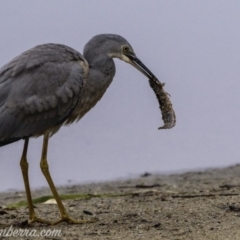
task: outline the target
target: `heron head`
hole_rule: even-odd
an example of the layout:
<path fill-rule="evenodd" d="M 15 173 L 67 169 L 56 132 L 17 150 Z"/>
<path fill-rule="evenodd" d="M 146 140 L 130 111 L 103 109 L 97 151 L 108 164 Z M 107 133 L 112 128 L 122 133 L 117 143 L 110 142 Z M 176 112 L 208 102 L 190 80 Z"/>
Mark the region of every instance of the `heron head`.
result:
<path fill-rule="evenodd" d="M 115 34 L 99 34 L 101 35 L 97 35 L 90 40 L 85 46 L 84 51 L 84 57 L 88 58 L 89 59 L 93 59 L 103 54 L 107 54 L 109 57 L 113 58 L 117 58 L 130 64 L 136 68 L 146 76 L 149 78 L 153 78 L 154 76 L 150 70 L 138 59 L 132 47 L 128 42 L 127 40 L 120 36 Z"/>
<path fill-rule="evenodd" d="M 138 59 L 132 47 L 128 42 L 127 40 L 122 37 L 118 35 L 110 35 L 112 34 L 109 35 L 111 39 L 105 43 L 108 45 L 109 49 L 108 56 L 112 58 L 118 58 L 130 64 L 136 68 L 146 76 L 149 78 L 153 78 L 154 76 L 150 70 Z"/>
<path fill-rule="evenodd" d="M 118 57 L 122 60 L 130 64 L 140 71 L 141 72 L 147 77 L 152 79 L 154 76 L 152 72 L 144 65 L 136 55 L 130 45 L 126 44 L 124 44 L 121 49 L 121 55 Z"/>

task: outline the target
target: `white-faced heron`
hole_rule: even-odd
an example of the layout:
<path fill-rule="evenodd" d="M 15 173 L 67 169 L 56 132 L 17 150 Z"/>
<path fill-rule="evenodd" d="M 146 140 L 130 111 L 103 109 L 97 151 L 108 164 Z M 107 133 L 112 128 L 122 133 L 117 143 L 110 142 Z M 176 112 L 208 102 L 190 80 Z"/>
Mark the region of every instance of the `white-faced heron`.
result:
<path fill-rule="evenodd" d="M 29 210 L 29 223 L 38 222 L 49 224 L 55 224 L 65 221 L 71 223 L 84 223 L 90 221 L 76 220 L 69 216 L 59 197 L 49 172 L 47 158 L 48 139 L 54 134 L 64 125 L 68 125 L 81 119 L 101 98 L 112 81 L 115 74 L 115 66 L 113 58 L 118 58 L 132 65 L 149 78 L 153 79 L 154 75 L 149 70 L 136 56 L 132 47 L 124 38 L 118 35 L 110 34 L 102 34 L 94 37 L 85 45 L 83 55 L 77 51 L 67 46 L 59 44 L 47 44 L 39 45 L 31 49 L 24 52 L 5 65 L 0 70 L 0 146 L 12 143 L 21 139 L 25 140 L 24 147 L 20 163 L 25 186 Z M 43 135 L 43 144 L 40 165 L 42 171 L 56 200 L 60 212 L 61 218 L 53 222 L 39 218 L 37 216 L 34 209 L 29 184 L 28 173 L 27 150 L 30 137 L 37 137 Z"/>

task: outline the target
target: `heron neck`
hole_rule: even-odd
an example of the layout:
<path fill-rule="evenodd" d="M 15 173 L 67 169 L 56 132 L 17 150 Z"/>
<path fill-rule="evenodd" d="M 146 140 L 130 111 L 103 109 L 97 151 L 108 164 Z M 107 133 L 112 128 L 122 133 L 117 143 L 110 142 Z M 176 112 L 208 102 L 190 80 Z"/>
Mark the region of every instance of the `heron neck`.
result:
<path fill-rule="evenodd" d="M 89 66 L 89 74 L 87 78 L 86 82 L 80 96 L 78 104 L 72 115 L 72 122 L 76 119 L 81 119 L 91 108 L 95 106 L 97 102 L 101 99 L 103 95 L 112 81 L 115 73 L 115 66 L 114 61 L 110 58 L 105 59 L 101 58 L 101 60 L 90 61 L 90 63 L 88 60 Z"/>
<path fill-rule="evenodd" d="M 87 60 L 89 64 L 89 68 L 99 72 L 103 74 L 102 78 L 103 77 L 111 77 L 113 78 L 115 74 L 115 65 L 113 59 L 109 57 L 106 55 L 105 57 L 101 56 L 102 57 L 96 57 L 92 60 Z"/>

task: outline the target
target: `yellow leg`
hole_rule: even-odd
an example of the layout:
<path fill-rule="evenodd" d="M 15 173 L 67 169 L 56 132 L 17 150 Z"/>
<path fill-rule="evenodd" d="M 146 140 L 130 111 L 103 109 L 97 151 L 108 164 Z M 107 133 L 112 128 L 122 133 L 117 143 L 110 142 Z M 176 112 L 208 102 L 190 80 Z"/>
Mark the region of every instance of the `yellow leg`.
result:
<path fill-rule="evenodd" d="M 35 213 L 33 204 L 31 194 L 28 175 L 28 170 L 27 153 L 29 139 L 27 138 L 26 138 L 24 143 L 24 147 L 22 155 L 20 162 L 20 165 L 22 172 L 25 188 L 27 197 L 29 211 L 29 215 L 30 223 L 35 222 L 39 222 L 43 223 L 50 224 L 50 222 L 42 219 L 38 218 Z"/>
<path fill-rule="evenodd" d="M 57 223 L 63 222 L 76 223 L 80 224 L 87 223 L 91 223 L 96 221 L 95 219 L 91 220 L 76 220 L 70 217 L 65 208 L 61 200 L 55 187 L 49 172 L 48 164 L 47 159 L 47 155 L 48 143 L 49 135 L 45 133 L 43 141 L 42 155 L 40 163 L 40 165 L 42 172 L 46 179 L 53 194 L 58 206 L 61 216 L 62 217 L 58 220 L 54 222 L 51 222 L 52 225 L 59 224 Z"/>

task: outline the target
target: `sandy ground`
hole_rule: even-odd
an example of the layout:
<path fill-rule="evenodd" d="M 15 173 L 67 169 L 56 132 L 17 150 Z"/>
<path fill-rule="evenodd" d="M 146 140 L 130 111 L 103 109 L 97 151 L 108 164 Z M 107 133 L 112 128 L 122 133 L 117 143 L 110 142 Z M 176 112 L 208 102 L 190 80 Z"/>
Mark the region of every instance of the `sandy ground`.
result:
<path fill-rule="evenodd" d="M 85 199 L 79 198 L 63 201 L 71 216 L 77 219 L 92 219 L 97 218 L 97 222 L 86 224 L 76 225 L 64 223 L 54 226 L 49 226 L 37 223 L 29 225 L 24 222 L 28 217 L 28 207 L 22 207 L 14 209 L 5 208 L 10 204 L 15 203 L 25 199 L 25 192 L 0 193 L 0 223 L 14 223 L 14 229 L 26 229 L 31 230 L 36 229 L 38 233 L 42 230 L 47 230 L 60 229 L 62 236 L 48 237 L 0 237 L 0 239 L 52 239 L 56 240 L 71 239 L 92 240 L 99 239 L 127 239 L 131 240 L 142 239 L 200 239 L 198 240 L 209 239 L 228 240 L 240 239 L 240 165 L 236 165 L 228 168 L 220 169 L 211 169 L 201 172 L 188 172 L 183 174 L 165 175 L 156 175 L 146 174 L 137 179 L 67 187 L 58 189 L 60 194 L 87 194 Z M 59 217 L 56 204 L 46 204 L 40 203 L 35 205 L 36 212 L 43 218 L 53 220 Z M 33 198 L 45 196 L 50 194 L 49 190 L 43 189 L 33 192 Z M 0 230 L 7 229 L 10 226 L 0 225 Z"/>

